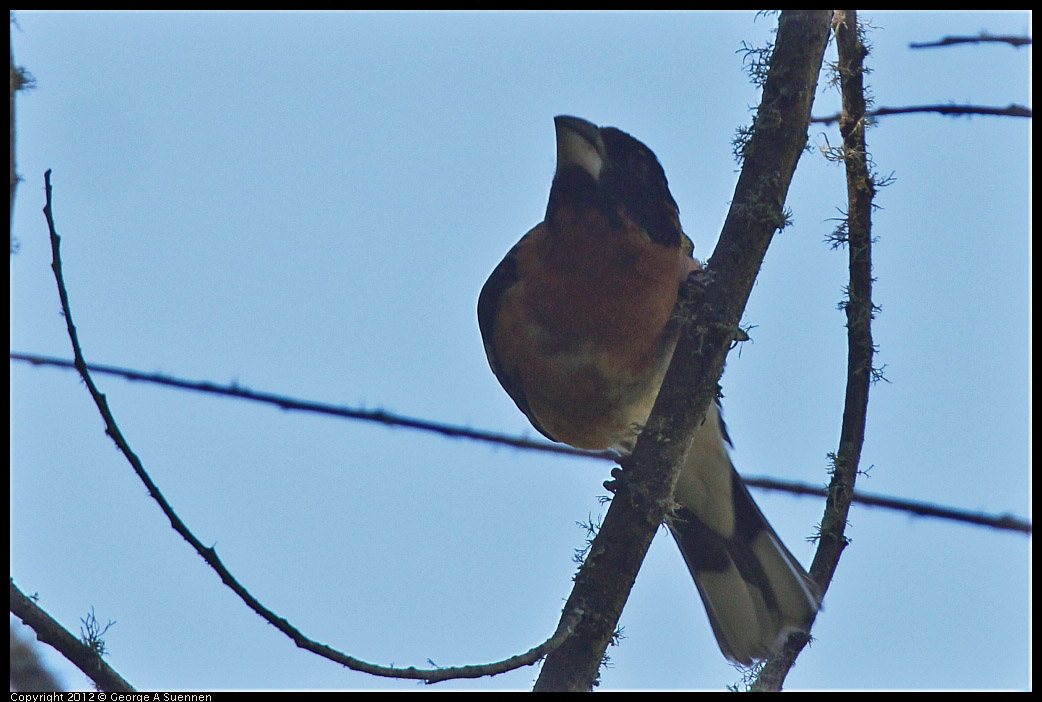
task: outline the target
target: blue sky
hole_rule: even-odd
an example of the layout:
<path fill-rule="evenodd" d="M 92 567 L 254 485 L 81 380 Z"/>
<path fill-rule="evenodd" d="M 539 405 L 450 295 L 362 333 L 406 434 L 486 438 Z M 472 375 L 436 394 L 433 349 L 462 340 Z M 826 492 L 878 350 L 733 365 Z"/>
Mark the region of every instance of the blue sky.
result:
<path fill-rule="evenodd" d="M 713 250 L 737 177 L 730 141 L 760 98 L 743 73 L 740 46 L 764 44 L 777 21 L 747 13 L 20 13 L 12 38 L 16 58 L 39 82 L 18 104 L 20 186 L 12 229 L 22 248 L 11 260 L 11 348 L 21 351 L 70 356 L 49 262 L 42 173 L 53 168 L 54 204 L 73 312 L 88 360 L 536 437 L 486 366 L 474 312 L 479 289 L 508 248 L 542 217 L 554 167 L 553 115 L 573 114 L 630 132 L 657 152 L 700 258 Z M 470 665 L 504 658 L 543 642 L 556 626 L 585 534 L 576 523 L 600 514 L 607 464 L 535 454 L 98 377 L 127 439 L 182 518 L 260 600 L 316 639 L 374 664 Z M 890 381 L 873 388 L 863 461 L 865 490 L 977 510 L 1030 517 L 1030 122 L 1020 118 L 885 117 L 867 135 L 878 172 L 896 178 L 877 198 L 875 259 L 878 360 Z M 106 635 L 110 663 L 140 689 L 417 689 L 417 683 L 370 678 L 303 652 L 246 608 L 172 530 L 111 443 L 85 389 L 72 372 L 11 363 L 11 575 L 74 633 L 89 610 L 116 623 Z M 846 551 L 808 648 L 787 681 L 795 688 L 1024 688 L 1030 685 L 1030 537 L 854 506 Z M 843 172 L 816 151 L 839 140 L 837 127 L 813 126 L 787 202 L 795 223 L 774 238 L 745 316 L 754 340 L 731 354 L 722 385 L 738 471 L 822 484 L 838 440 L 845 368 L 845 320 L 837 308 L 846 276 L 846 256 L 823 243 L 846 199 Z M 907 43 L 980 32 L 1030 34 L 1030 13 L 864 13 L 872 21 L 869 83 L 879 106 L 955 103 L 1030 105 L 1030 50 L 988 44 L 913 52 Z M 740 678 L 718 652 L 701 604 L 668 533 L 654 542 L 621 620 L 625 637 L 602 673 L 602 689 L 723 688 Z M 758 502 L 798 559 L 809 564 L 821 500 L 755 492 Z M 444 683 L 435 689 L 530 689 L 535 667 L 494 678 Z M 836 113 L 840 100 L 821 80 L 815 115 Z M 86 688 L 84 676 L 49 657 L 70 688 Z"/>

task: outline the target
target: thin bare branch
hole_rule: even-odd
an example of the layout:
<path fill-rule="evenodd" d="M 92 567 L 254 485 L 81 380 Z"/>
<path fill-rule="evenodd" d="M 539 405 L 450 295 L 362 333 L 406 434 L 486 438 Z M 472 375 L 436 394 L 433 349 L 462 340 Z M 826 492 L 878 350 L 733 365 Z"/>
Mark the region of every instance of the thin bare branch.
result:
<path fill-rule="evenodd" d="M 96 387 L 83 356 L 72 317 L 60 259 L 60 238 L 55 229 L 52 212 L 52 190 L 49 169 L 45 174 L 46 203 L 44 209 L 49 228 L 52 252 L 52 265 L 74 355 L 74 363 L 89 391 L 106 425 L 106 432 L 124 455 L 170 522 L 172 528 L 185 539 L 219 576 L 224 583 L 252 610 L 292 640 L 297 646 L 354 670 L 382 677 L 414 679 L 432 683 L 451 679 L 480 677 L 498 674 L 534 663 L 561 644 L 571 633 L 581 617 L 582 607 L 572 607 L 567 610 L 556 631 L 548 640 L 525 653 L 495 663 L 434 669 L 400 668 L 375 665 L 350 656 L 306 636 L 286 620 L 264 606 L 240 584 L 219 558 L 214 548 L 204 546 L 182 521 L 145 470 L 143 464 L 127 442 L 108 407 L 105 396 Z"/>
<path fill-rule="evenodd" d="M 854 490 L 852 498 L 852 503 L 901 511 L 920 516 L 944 519 L 1026 534 L 1033 534 L 1033 526 L 1031 522 L 1010 514 L 990 514 L 954 508 L 920 501 L 870 493 Z M 787 481 L 766 477 L 744 476 L 743 480 L 748 486 L 760 489 L 783 492 L 790 494 L 823 497 L 827 498 L 829 494 L 828 488 L 795 481 Z"/>
<path fill-rule="evenodd" d="M 86 366 L 91 372 L 118 376 L 134 381 L 142 381 L 181 389 L 218 395 L 273 405 L 285 410 L 296 410 L 432 432 L 451 437 L 472 439 L 524 449 L 605 460 L 615 460 L 614 455 L 607 452 L 588 451 L 545 441 L 512 436 L 395 414 L 381 410 L 368 410 L 336 405 L 271 393 L 251 390 L 237 385 L 222 385 L 206 381 L 193 381 L 155 373 L 150 373 L 121 367 L 91 363 Z M 10 352 L 10 358 L 34 364 L 75 369 L 75 361 L 41 355 Z"/>
<path fill-rule="evenodd" d="M 937 113 L 950 116 L 963 116 L 976 115 L 1032 118 L 1032 109 L 1012 103 L 1005 107 L 995 107 L 971 105 L 928 105 L 901 107 L 883 107 L 865 112 L 867 117 L 877 117 L 891 115 L 923 113 Z M 811 119 L 812 123 L 832 124 L 841 120 L 842 114 L 838 113 L 827 117 L 816 117 Z"/>
<path fill-rule="evenodd" d="M 354 408 L 328 405 L 320 402 L 245 389 L 236 385 L 226 386 L 206 381 L 193 381 L 109 365 L 87 363 L 89 372 L 110 375 L 187 390 L 270 404 L 283 408 L 379 423 L 509 446 L 523 450 L 562 454 L 613 462 L 618 458 L 611 452 L 584 451 L 560 444 L 457 426 L 425 419 L 405 417 L 380 410 L 370 411 Z M 993 515 L 896 497 L 869 494 L 855 491 L 852 502 L 873 506 L 878 506 L 919 515 L 988 526 L 993 528 L 1031 534 L 1033 529 L 1030 522 L 1008 514 Z M 827 490 L 822 487 L 794 481 L 786 481 L 765 477 L 746 477 L 742 478 L 749 487 L 785 492 L 796 495 L 827 497 Z M 40 366 L 75 369 L 74 361 L 44 355 L 10 352 L 10 359 Z"/>
<path fill-rule="evenodd" d="M 993 35 L 983 32 L 976 36 L 948 36 L 933 42 L 914 42 L 909 44 L 909 48 L 915 49 L 932 48 L 971 43 L 1004 43 L 1016 48 L 1031 45 L 1032 41 L 1031 37 L 1012 35 Z"/>

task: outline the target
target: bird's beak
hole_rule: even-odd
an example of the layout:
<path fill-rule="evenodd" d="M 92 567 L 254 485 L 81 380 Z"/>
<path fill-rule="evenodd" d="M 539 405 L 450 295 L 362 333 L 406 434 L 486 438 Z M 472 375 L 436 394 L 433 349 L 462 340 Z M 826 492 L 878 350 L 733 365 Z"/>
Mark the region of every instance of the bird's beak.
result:
<path fill-rule="evenodd" d="M 597 126 L 583 119 L 571 116 L 556 116 L 555 121 L 557 148 L 557 172 L 561 171 L 563 167 L 570 165 L 578 166 L 590 174 L 597 182 L 607 157 L 604 144 Z"/>

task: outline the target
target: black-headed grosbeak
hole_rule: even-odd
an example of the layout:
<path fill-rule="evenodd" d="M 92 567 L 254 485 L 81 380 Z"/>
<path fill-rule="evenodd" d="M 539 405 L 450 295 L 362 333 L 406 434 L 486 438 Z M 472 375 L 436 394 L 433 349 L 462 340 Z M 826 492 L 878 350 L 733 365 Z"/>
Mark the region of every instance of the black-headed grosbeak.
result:
<path fill-rule="evenodd" d="M 556 117 L 557 164 L 544 221 L 527 233 L 494 270 L 479 295 L 478 316 L 488 360 L 498 380 L 536 429 L 552 440 L 587 449 L 630 451 L 652 408 L 678 338 L 676 325 L 670 323 L 681 282 L 701 265 L 693 258 L 693 244 L 680 228 L 679 211 L 657 157 L 642 142 L 613 127 L 600 127 L 576 117 Z M 820 604 L 814 584 L 765 519 L 730 462 L 725 427 L 715 402 L 694 438 L 673 494 L 677 507 L 667 522 L 698 588 L 720 647 L 726 658 L 746 665 L 775 653 L 792 631 L 808 631 Z"/>

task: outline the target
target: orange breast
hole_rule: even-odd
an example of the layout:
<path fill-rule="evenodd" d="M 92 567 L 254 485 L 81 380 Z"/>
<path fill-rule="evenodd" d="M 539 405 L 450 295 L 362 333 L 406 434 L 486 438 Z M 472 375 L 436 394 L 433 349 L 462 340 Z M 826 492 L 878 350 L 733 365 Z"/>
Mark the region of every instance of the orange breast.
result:
<path fill-rule="evenodd" d="M 544 225 L 532 231 L 517 249 L 519 282 L 504 295 L 497 331 L 501 355 L 517 361 L 512 373 L 517 378 L 536 421 L 556 439 L 575 446 L 592 449 L 620 448 L 631 440 L 649 415 L 676 342 L 676 331 L 669 325 L 681 280 L 697 264 L 678 248 L 653 243 L 636 227 L 613 228 L 603 215 L 586 213 L 572 221 L 562 212 L 552 232 Z"/>

